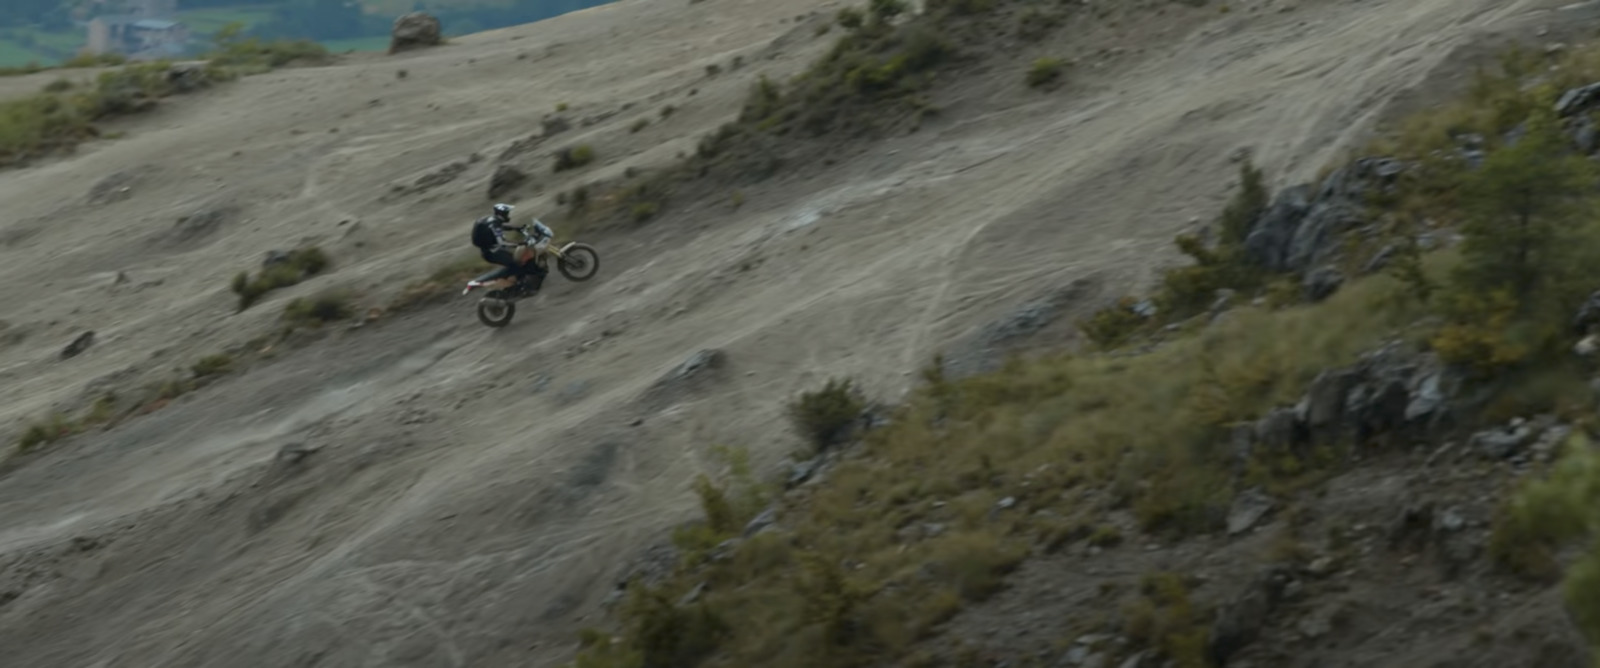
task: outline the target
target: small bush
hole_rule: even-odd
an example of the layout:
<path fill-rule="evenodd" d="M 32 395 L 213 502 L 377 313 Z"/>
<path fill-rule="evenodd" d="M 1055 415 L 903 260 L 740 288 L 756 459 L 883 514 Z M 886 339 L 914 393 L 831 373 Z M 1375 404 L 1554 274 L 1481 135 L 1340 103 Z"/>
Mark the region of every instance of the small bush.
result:
<path fill-rule="evenodd" d="M 243 24 L 233 23 L 222 28 L 213 37 L 213 49 L 204 56 L 212 68 L 227 69 L 244 73 L 257 73 L 297 63 L 319 64 L 329 62 L 332 56 L 322 45 L 310 40 L 265 40 L 255 37 L 243 37 Z"/>
<path fill-rule="evenodd" d="M 637 222 L 643 222 L 655 216 L 659 209 L 659 205 L 653 202 L 641 202 L 634 205 L 631 210 L 632 217 Z"/>
<path fill-rule="evenodd" d="M 1063 66 L 1059 59 L 1046 57 L 1035 60 L 1030 67 L 1025 78 L 1027 84 L 1031 87 L 1040 87 L 1053 82 L 1059 79 Z"/>
<path fill-rule="evenodd" d="M 636 133 L 641 132 L 649 126 L 650 122 L 648 119 L 640 118 L 633 123 L 630 127 L 630 133 Z"/>
<path fill-rule="evenodd" d="M 292 250 L 285 259 L 268 266 L 252 280 L 246 271 L 238 273 L 230 280 L 230 290 L 239 297 L 237 310 L 242 311 L 248 308 L 271 291 L 297 284 L 312 276 L 322 273 L 330 264 L 328 257 L 318 246 Z"/>
<path fill-rule="evenodd" d="M 804 393 L 788 407 L 791 423 L 819 449 L 829 448 L 848 436 L 860 418 L 865 407 L 865 403 L 850 380 L 829 380 L 823 389 Z"/>
<path fill-rule="evenodd" d="M 593 149 L 588 145 L 579 145 L 579 146 L 563 149 L 557 153 L 554 171 L 559 172 L 583 167 L 591 163 L 595 157 Z"/>
<path fill-rule="evenodd" d="M 1142 580 L 1139 597 L 1123 605 L 1124 635 L 1142 645 L 1159 649 L 1179 668 L 1210 668 L 1207 649 L 1208 625 L 1206 615 L 1191 602 L 1188 587 L 1183 578 L 1176 574 L 1163 572 L 1146 575 Z"/>
<path fill-rule="evenodd" d="M 226 354 L 214 354 L 203 357 L 191 366 L 191 370 L 196 378 L 201 378 L 228 373 L 233 369 L 233 358 Z"/>
<path fill-rule="evenodd" d="M 1126 342 L 1147 325 L 1150 319 L 1139 313 L 1137 309 L 1138 301 L 1131 297 L 1124 297 L 1115 304 L 1095 312 L 1087 321 L 1080 324 L 1080 328 L 1089 339 L 1096 345 L 1106 349 L 1116 348 Z"/>
<path fill-rule="evenodd" d="M 1121 531 L 1117 527 L 1110 525 L 1103 525 L 1096 529 L 1091 535 L 1088 540 L 1090 545 L 1101 547 L 1111 547 L 1120 544 L 1123 538 Z"/>
<path fill-rule="evenodd" d="M 324 292 L 310 298 L 297 298 L 289 302 L 285 307 L 283 318 L 292 325 L 303 325 L 315 327 L 326 323 L 348 319 L 353 316 L 354 310 L 351 304 L 351 297 L 346 293 L 337 290 Z"/>
<path fill-rule="evenodd" d="M 29 426 L 20 437 L 17 446 L 18 451 L 25 453 L 69 436 L 76 431 L 76 427 L 65 415 L 56 414 L 46 421 L 36 423 Z"/>
<path fill-rule="evenodd" d="M 104 424 L 112 421 L 115 417 L 114 412 L 118 398 L 115 393 L 108 392 L 97 399 L 92 405 L 88 413 L 83 419 L 84 424 Z"/>
<path fill-rule="evenodd" d="M 853 7 L 847 7 L 839 10 L 836 16 L 837 23 L 842 27 L 848 30 L 855 30 L 860 28 L 866 23 L 866 15 L 861 9 Z"/>

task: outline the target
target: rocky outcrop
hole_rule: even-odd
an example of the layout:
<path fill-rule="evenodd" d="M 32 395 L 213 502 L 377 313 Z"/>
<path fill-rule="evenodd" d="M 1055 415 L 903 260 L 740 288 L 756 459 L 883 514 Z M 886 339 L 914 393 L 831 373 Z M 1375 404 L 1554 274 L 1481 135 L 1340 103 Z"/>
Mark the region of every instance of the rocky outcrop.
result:
<path fill-rule="evenodd" d="M 1451 400 L 1463 385 L 1463 378 L 1443 365 L 1433 353 L 1420 352 L 1397 342 L 1366 354 L 1353 366 L 1326 370 L 1316 376 L 1299 402 L 1293 407 L 1278 407 L 1254 422 L 1238 426 L 1234 434 L 1234 449 L 1242 464 L 1257 452 L 1300 452 L 1306 446 L 1349 438 L 1359 442 L 1387 438 L 1427 437 L 1452 426 L 1461 408 Z"/>
<path fill-rule="evenodd" d="M 1591 112 L 1600 110 L 1600 82 L 1568 90 L 1559 99 L 1555 106 L 1556 114 L 1565 120 L 1565 130 L 1578 150 L 1588 156 L 1600 151 L 1600 125 L 1595 120 Z"/>
<path fill-rule="evenodd" d="M 1244 242 L 1244 250 L 1248 257 L 1266 269 L 1304 276 L 1314 270 L 1331 265 L 1339 250 L 1338 240 L 1340 235 L 1366 222 L 1367 198 L 1373 193 L 1391 190 L 1406 164 L 1387 158 L 1364 158 L 1330 174 L 1315 190 L 1311 185 L 1298 185 L 1281 191 L 1266 210 L 1252 224 Z M 1329 283 L 1320 281 L 1319 286 L 1328 287 Z"/>
<path fill-rule="evenodd" d="M 393 24 L 389 54 L 415 49 L 436 46 L 442 43 L 442 26 L 438 19 L 428 14 L 420 12 L 411 12 L 398 17 Z"/>
<path fill-rule="evenodd" d="M 1104 286 L 1098 275 L 1074 280 L 1037 299 L 1023 304 L 1006 316 L 987 324 L 952 347 L 942 360 L 942 372 L 952 378 L 961 378 L 997 370 L 1002 366 L 1006 356 L 1042 334 L 1075 308 L 1093 302 Z"/>
<path fill-rule="evenodd" d="M 708 348 L 696 351 L 678 365 L 656 380 L 641 396 L 641 402 L 648 410 L 658 410 L 683 399 L 716 383 L 724 378 L 724 372 L 727 365 L 727 354 L 719 349 Z"/>
<path fill-rule="evenodd" d="M 1569 117 L 1585 111 L 1591 110 L 1600 105 L 1600 82 L 1568 90 L 1558 100 L 1554 109 L 1560 117 Z"/>

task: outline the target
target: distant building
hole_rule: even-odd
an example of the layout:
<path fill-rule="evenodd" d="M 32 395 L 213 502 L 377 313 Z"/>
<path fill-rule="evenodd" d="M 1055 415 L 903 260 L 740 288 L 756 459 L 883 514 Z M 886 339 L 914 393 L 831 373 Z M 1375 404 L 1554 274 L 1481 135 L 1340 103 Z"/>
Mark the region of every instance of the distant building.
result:
<path fill-rule="evenodd" d="M 172 19 L 176 12 L 176 0 L 135 0 L 131 3 L 134 13 L 122 15 L 106 15 L 95 17 L 88 22 L 86 52 L 93 54 L 118 53 L 133 59 L 157 59 L 181 56 L 186 52 L 190 37 L 187 26 Z"/>

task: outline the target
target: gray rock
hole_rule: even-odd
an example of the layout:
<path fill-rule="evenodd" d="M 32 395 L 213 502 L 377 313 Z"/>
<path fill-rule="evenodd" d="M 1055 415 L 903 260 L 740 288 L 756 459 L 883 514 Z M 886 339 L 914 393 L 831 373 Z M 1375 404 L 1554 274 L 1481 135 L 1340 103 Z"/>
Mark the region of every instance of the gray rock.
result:
<path fill-rule="evenodd" d="M 1600 291 L 1596 291 L 1589 296 L 1579 308 L 1573 319 L 1572 330 L 1575 335 L 1581 335 L 1589 333 L 1590 328 L 1600 324 Z"/>
<path fill-rule="evenodd" d="M 749 538 L 760 533 L 764 530 L 774 525 L 777 518 L 777 512 L 775 508 L 767 508 L 750 521 L 744 528 L 742 532 L 742 537 Z"/>
<path fill-rule="evenodd" d="M 209 235 L 215 231 L 238 211 L 232 206 L 213 207 L 203 208 L 189 215 L 179 218 L 175 223 L 170 233 L 172 240 L 180 243 L 197 239 Z"/>
<path fill-rule="evenodd" d="M 1529 443 L 1536 435 L 1531 425 L 1521 424 L 1515 426 L 1485 430 L 1473 434 L 1470 440 L 1471 446 L 1483 455 L 1492 459 L 1504 459 L 1516 453 Z"/>
<path fill-rule="evenodd" d="M 1148 662 L 1149 650 L 1142 650 L 1126 658 L 1117 668 L 1145 668 Z"/>
<path fill-rule="evenodd" d="M 1559 98 L 1555 106 L 1555 110 L 1559 116 L 1566 117 L 1588 110 L 1600 102 L 1600 83 L 1594 83 L 1585 86 L 1568 90 Z"/>
<path fill-rule="evenodd" d="M 1582 154 L 1587 155 L 1593 154 L 1600 149 L 1600 130 L 1592 118 L 1588 116 L 1582 116 L 1572 124 L 1568 131 L 1575 145 Z"/>
<path fill-rule="evenodd" d="M 1058 666 L 1082 666 L 1089 657 L 1092 650 L 1087 646 L 1083 645 L 1073 645 L 1057 663 Z"/>
<path fill-rule="evenodd" d="M 1276 506 L 1274 500 L 1257 489 L 1253 488 L 1237 494 L 1229 511 L 1226 523 L 1229 535 L 1236 535 L 1250 529 Z"/>
<path fill-rule="evenodd" d="M 1272 271 L 1302 274 L 1312 267 L 1324 264 L 1340 251 L 1335 241 L 1345 232 L 1365 221 L 1366 194 L 1374 188 L 1389 188 L 1405 168 L 1405 163 L 1385 158 L 1363 158 L 1336 171 L 1315 188 L 1303 184 L 1281 190 L 1266 211 L 1254 223 L 1244 242 L 1245 253 L 1258 264 Z"/>
<path fill-rule="evenodd" d="M 948 377 L 959 378 L 999 370 L 1007 353 L 1025 345 L 1038 337 L 1050 326 L 1060 320 L 1062 315 L 1093 301 L 1102 288 L 1102 283 L 1097 277 L 1078 279 L 1055 289 L 1043 296 L 1023 304 L 1007 315 L 986 325 L 951 348 L 951 352 L 943 358 L 942 370 Z"/>
<path fill-rule="evenodd" d="M 512 191 L 527 181 L 528 177 L 526 173 L 510 165 L 501 165 L 496 168 L 491 177 L 488 187 L 488 199 L 499 199 L 503 195 Z"/>
<path fill-rule="evenodd" d="M 1228 309 L 1232 304 L 1236 295 L 1236 291 L 1229 289 L 1219 289 L 1216 294 L 1216 298 L 1208 311 L 1214 316 Z"/>
<path fill-rule="evenodd" d="M 1446 402 L 1446 397 L 1442 390 L 1443 374 L 1442 370 L 1435 370 L 1421 376 L 1411 394 L 1411 398 L 1406 407 L 1404 418 L 1408 421 L 1415 421 L 1435 413 Z"/>
<path fill-rule="evenodd" d="M 563 116 L 557 115 L 547 115 L 541 119 L 541 132 L 540 139 L 551 137 L 570 130 L 572 126 L 570 120 Z"/>
<path fill-rule="evenodd" d="M 793 487 L 804 483 L 811 479 L 818 470 L 821 464 L 821 457 L 795 463 L 791 465 L 790 472 L 786 482 L 789 487 Z"/>
<path fill-rule="evenodd" d="M 1260 421 L 1253 423 L 1247 423 L 1235 427 L 1231 437 L 1231 442 L 1236 469 L 1240 470 L 1249 463 L 1253 456 L 1255 448 L 1257 431 Z"/>
<path fill-rule="evenodd" d="M 144 168 L 125 170 L 113 173 L 103 178 L 92 186 L 86 198 L 90 204 L 99 205 L 124 200 L 132 196 L 133 187 L 140 178 L 150 173 L 153 168 L 145 167 Z"/>
<path fill-rule="evenodd" d="M 262 268 L 268 268 L 277 265 L 287 263 L 292 257 L 290 252 L 279 250 L 269 250 L 266 253 L 262 262 Z"/>
<path fill-rule="evenodd" d="M 1301 185 L 1280 191 L 1270 206 L 1257 221 L 1245 239 L 1244 245 L 1246 253 L 1265 268 L 1274 271 L 1286 271 L 1291 268 L 1288 260 L 1289 248 L 1301 223 L 1310 209 L 1311 186 Z"/>
<path fill-rule="evenodd" d="M 569 404 L 577 401 L 588 395 L 591 384 L 586 380 L 577 380 L 569 383 L 562 387 L 557 393 L 556 398 L 560 403 Z"/>
<path fill-rule="evenodd" d="M 1296 410 L 1291 408 L 1276 408 L 1254 424 L 1254 434 L 1256 442 L 1263 448 L 1270 451 L 1285 451 L 1300 441 L 1300 422 L 1297 418 Z"/>
<path fill-rule="evenodd" d="M 1286 570 L 1279 567 L 1273 567 L 1262 573 L 1220 609 L 1209 632 L 1207 647 L 1212 663 L 1219 665 L 1227 665 L 1227 660 L 1254 640 L 1282 601 L 1285 588 L 1290 579 Z"/>
<path fill-rule="evenodd" d="M 677 606 L 681 607 L 689 605 L 699 600 L 708 587 L 707 582 L 700 582 L 688 592 L 677 602 Z"/>
<path fill-rule="evenodd" d="M 1329 260 L 1337 253 L 1339 235 L 1362 224 L 1366 219 L 1362 202 L 1335 199 L 1315 203 L 1294 234 L 1287 252 L 1286 261 L 1289 270 L 1299 272 Z"/>
<path fill-rule="evenodd" d="M 658 407 L 676 400 L 684 393 L 694 391 L 702 386 L 719 378 L 727 363 L 727 355 L 719 349 L 701 349 L 692 354 L 681 363 L 666 373 L 644 392 L 643 401 L 649 406 Z"/>
<path fill-rule="evenodd" d="M 1330 430 L 1336 426 L 1343 415 L 1346 399 L 1357 380 L 1357 372 L 1349 369 L 1333 369 L 1321 372 L 1313 380 L 1305 396 L 1296 408 L 1298 419 L 1314 434 Z"/>
<path fill-rule="evenodd" d="M 1334 624 L 1334 620 L 1338 613 L 1336 606 L 1331 605 L 1318 609 L 1309 615 L 1301 619 L 1296 625 L 1297 630 L 1307 639 L 1317 639 L 1331 632 Z"/>
<path fill-rule="evenodd" d="M 1344 274 L 1334 267 L 1323 267 L 1309 273 L 1303 281 L 1302 286 L 1304 295 L 1307 300 L 1313 302 L 1320 302 L 1331 296 L 1341 287 L 1345 280 Z"/>
<path fill-rule="evenodd" d="M 415 49 L 436 46 L 442 43 L 442 27 L 440 21 L 431 15 L 420 12 L 411 12 L 400 16 L 394 22 L 391 34 L 390 54 Z"/>
<path fill-rule="evenodd" d="M 1395 255 L 1398 251 L 1398 247 L 1392 243 L 1381 248 L 1366 264 L 1363 268 L 1363 273 L 1368 274 L 1379 272 L 1387 268 Z"/>
<path fill-rule="evenodd" d="M 64 360 L 77 356 L 89 348 L 95 341 L 95 332 L 91 330 L 82 333 L 66 346 L 59 354 L 60 359 Z"/>
<path fill-rule="evenodd" d="M 1456 508 L 1447 508 L 1436 517 L 1436 524 L 1435 529 L 1447 532 L 1456 532 L 1461 530 L 1466 527 L 1466 520 Z"/>

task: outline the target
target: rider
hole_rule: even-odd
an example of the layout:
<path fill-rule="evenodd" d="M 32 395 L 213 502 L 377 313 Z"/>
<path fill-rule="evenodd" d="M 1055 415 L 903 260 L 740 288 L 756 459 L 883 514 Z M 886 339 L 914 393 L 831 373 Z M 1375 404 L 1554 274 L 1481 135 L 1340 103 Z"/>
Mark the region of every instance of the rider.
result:
<path fill-rule="evenodd" d="M 513 205 L 498 203 L 493 206 L 491 215 L 480 218 L 474 222 L 472 233 L 472 243 L 478 248 L 483 260 L 509 268 L 520 284 L 525 285 L 531 293 L 539 290 L 548 271 L 536 261 L 529 263 L 526 267 L 518 263 L 510 248 L 516 246 L 505 239 L 504 232 L 507 228 L 524 234 L 524 242 L 534 246 L 536 252 L 542 252 L 554 233 L 537 218 L 527 225 L 517 226 L 510 224 Z"/>

